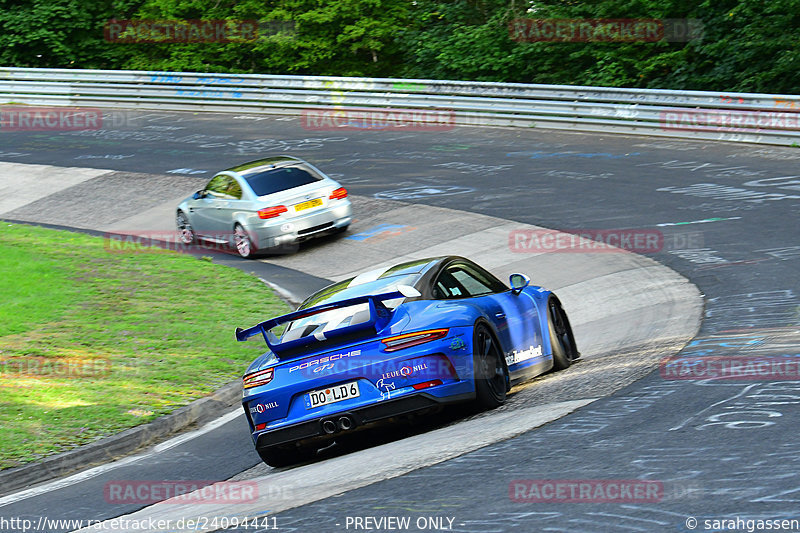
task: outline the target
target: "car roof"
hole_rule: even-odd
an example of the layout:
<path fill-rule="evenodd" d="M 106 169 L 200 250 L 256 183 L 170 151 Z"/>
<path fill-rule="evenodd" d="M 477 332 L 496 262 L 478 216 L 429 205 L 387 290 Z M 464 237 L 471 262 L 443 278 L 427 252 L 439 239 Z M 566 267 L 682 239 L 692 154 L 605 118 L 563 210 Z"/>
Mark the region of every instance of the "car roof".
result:
<path fill-rule="evenodd" d="M 418 289 L 420 284 L 427 274 L 442 264 L 452 259 L 464 259 L 456 256 L 441 256 L 416 260 L 371 270 L 333 284 L 318 291 L 307 298 L 299 308 L 305 308 L 355 297 L 373 294 L 382 287 L 391 286 L 393 281 L 403 280 L 404 284 L 411 285 Z"/>
<path fill-rule="evenodd" d="M 301 159 L 289 156 L 277 156 L 275 157 L 265 158 L 245 163 L 226 169 L 227 172 L 232 172 L 237 174 L 244 178 L 251 174 L 264 171 L 265 167 L 269 167 L 304 166 L 308 164 Z"/>

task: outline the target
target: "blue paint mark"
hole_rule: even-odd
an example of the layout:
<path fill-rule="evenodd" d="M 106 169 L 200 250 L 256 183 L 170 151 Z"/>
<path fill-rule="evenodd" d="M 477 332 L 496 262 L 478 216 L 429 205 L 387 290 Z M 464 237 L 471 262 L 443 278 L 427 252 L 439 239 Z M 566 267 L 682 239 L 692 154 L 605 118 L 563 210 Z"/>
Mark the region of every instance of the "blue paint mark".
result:
<path fill-rule="evenodd" d="M 222 84 L 220 83 L 235 84 L 239 84 L 244 83 L 244 79 L 242 78 L 213 77 L 202 77 L 198 79 L 198 83 L 203 83 L 208 84 L 215 83 Z"/>
<path fill-rule="evenodd" d="M 409 226 L 404 225 L 382 224 L 361 232 L 344 238 L 347 240 L 363 241 L 380 234 L 402 229 Z"/>
<path fill-rule="evenodd" d="M 155 72 L 150 74 L 150 81 L 153 83 L 178 83 L 182 80 L 182 76 L 178 76 L 168 72 Z"/>
<path fill-rule="evenodd" d="M 242 98 L 242 92 L 234 92 L 215 90 L 200 90 L 178 89 L 174 93 L 179 96 L 192 96 L 206 98 L 227 98 L 225 97 Z"/>

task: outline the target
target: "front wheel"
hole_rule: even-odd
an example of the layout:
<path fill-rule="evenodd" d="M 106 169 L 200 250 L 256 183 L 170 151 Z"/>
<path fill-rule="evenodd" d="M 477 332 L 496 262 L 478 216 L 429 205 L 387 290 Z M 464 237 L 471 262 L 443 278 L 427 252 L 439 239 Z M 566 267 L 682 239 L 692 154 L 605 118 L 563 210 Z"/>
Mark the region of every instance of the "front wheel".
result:
<path fill-rule="evenodd" d="M 475 326 L 473 340 L 473 369 L 476 394 L 476 403 L 480 408 L 493 409 L 505 403 L 508 386 L 508 370 L 500 348 L 488 327 L 480 323 Z"/>
<path fill-rule="evenodd" d="M 562 370 L 568 368 L 574 360 L 578 359 L 579 355 L 570 324 L 566 313 L 561 306 L 560 302 L 555 298 L 550 298 L 548 305 L 548 326 L 553 359 L 553 370 Z"/>
<path fill-rule="evenodd" d="M 196 236 L 192 227 L 186 215 L 182 211 L 178 211 L 176 217 L 176 224 L 179 234 L 179 238 L 182 244 L 187 245 L 193 244 L 196 240 Z"/>

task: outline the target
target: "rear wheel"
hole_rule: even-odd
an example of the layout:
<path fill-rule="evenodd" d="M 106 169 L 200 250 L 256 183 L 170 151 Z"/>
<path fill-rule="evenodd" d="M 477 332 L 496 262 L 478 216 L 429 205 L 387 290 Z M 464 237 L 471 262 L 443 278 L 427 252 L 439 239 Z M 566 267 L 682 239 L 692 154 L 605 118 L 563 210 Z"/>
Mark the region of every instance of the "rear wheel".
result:
<path fill-rule="evenodd" d="M 508 383 L 508 373 L 504 358 L 501 352 L 500 348 L 488 327 L 480 323 L 475 326 L 473 340 L 473 359 L 474 379 L 476 391 L 476 404 L 480 407 L 486 409 L 493 409 L 505 403 Z"/>
<path fill-rule="evenodd" d="M 548 326 L 552 350 L 554 370 L 560 370 L 568 368 L 571 364 L 579 355 L 570 324 L 566 313 L 557 299 L 551 297 L 548 303 Z"/>
<path fill-rule="evenodd" d="M 240 224 L 236 224 L 234 228 L 234 245 L 239 255 L 244 258 L 250 258 L 254 257 L 256 249 L 248 233 Z"/>

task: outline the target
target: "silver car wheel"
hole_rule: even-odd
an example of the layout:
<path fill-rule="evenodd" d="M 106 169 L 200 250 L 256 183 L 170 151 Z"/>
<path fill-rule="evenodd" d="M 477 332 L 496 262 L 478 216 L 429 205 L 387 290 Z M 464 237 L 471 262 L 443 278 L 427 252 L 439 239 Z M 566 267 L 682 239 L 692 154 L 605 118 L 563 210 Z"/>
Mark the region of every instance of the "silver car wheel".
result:
<path fill-rule="evenodd" d="M 176 223 L 179 234 L 179 238 L 182 244 L 192 244 L 195 240 L 195 235 L 192 227 L 185 215 L 179 211 L 176 217 Z"/>
<path fill-rule="evenodd" d="M 251 241 L 247 233 L 240 225 L 236 225 L 234 229 L 234 240 L 237 251 L 241 257 L 247 258 L 251 256 L 252 252 L 252 246 Z"/>

